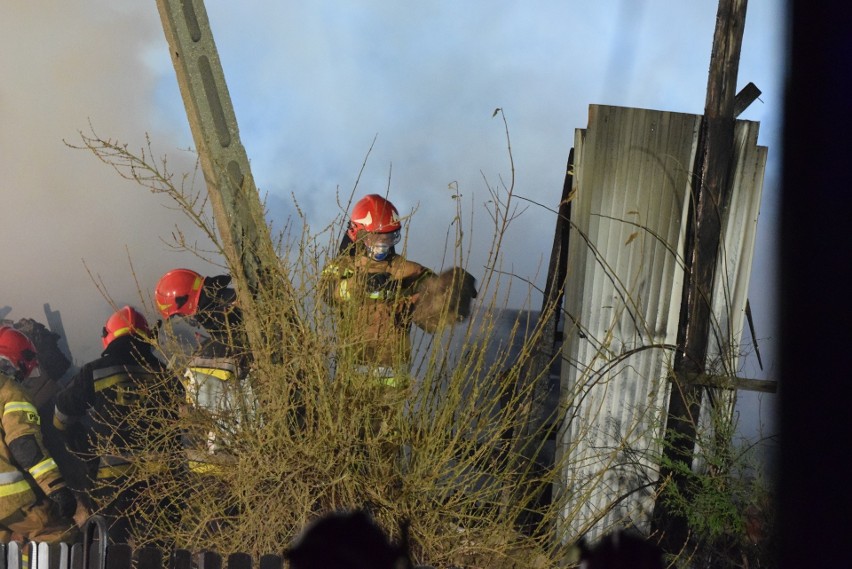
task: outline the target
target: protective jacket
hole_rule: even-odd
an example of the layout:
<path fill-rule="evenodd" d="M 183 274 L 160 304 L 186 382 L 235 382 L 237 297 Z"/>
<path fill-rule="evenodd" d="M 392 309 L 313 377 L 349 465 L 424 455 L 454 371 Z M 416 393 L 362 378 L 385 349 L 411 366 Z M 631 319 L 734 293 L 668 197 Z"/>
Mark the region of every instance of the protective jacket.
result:
<path fill-rule="evenodd" d="M 185 433 L 185 444 L 190 471 L 200 474 L 222 475 L 227 472 L 221 468 L 233 459 L 228 449 L 241 425 L 255 416 L 257 403 L 248 376 L 249 359 L 239 354 L 245 341 L 241 329 L 242 313 L 237 305 L 233 289 L 223 287 L 229 282 L 219 277 L 218 287 L 215 282 L 210 291 L 203 289 L 196 318 L 209 336 L 190 359 L 182 379 L 189 412 L 196 414 L 197 420 L 192 422 L 198 426 Z"/>
<path fill-rule="evenodd" d="M 99 358 L 83 366 L 62 391 L 55 397 L 54 426 L 65 432 L 74 424 L 85 424 L 85 438 L 79 451 L 90 456 L 91 462 L 97 464 L 92 469 L 99 479 L 121 477 L 132 467 L 134 453 L 164 451 L 168 449 L 152 447 L 152 440 L 163 440 L 163 422 L 173 417 L 180 386 L 177 379 L 166 373 L 163 365 L 145 341 L 130 335 L 117 338 L 108 345 Z"/>
<path fill-rule="evenodd" d="M 33 505 L 44 495 L 48 495 L 66 486 L 57 465 L 51 457 L 43 444 L 40 425 L 40 417 L 33 403 L 14 379 L 4 374 L 0 374 L 0 404 L 2 408 L 2 440 L 0 446 L 0 519 L 4 519 L 23 508 Z"/>
<path fill-rule="evenodd" d="M 324 269 L 325 290 L 330 301 L 341 307 L 342 313 L 341 345 L 350 353 L 356 363 L 374 367 L 385 367 L 398 370 L 407 369 L 411 356 L 411 345 L 409 336 L 412 310 L 417 300 L 419 289 L 424 279 L 433 274 L 428 268 L 394 253 L 382 261 L 377 261 L 363 255 L 354 255 L 344 252 Z"/>
<path fill-rule="evenodd" d="M 189 409 L 198 415 L 200 428 L 186 434 L 190 470 L 201 473 L 218 473 L 218 466 L 228 461 L 227 448 L 242 424 L 256 415 L 256 401 L 245 369 L 238 364 L 240 360 L 233 355 L 229 345 L 212 338 L 205 342 L 189 362 L 182 380 Z"/>

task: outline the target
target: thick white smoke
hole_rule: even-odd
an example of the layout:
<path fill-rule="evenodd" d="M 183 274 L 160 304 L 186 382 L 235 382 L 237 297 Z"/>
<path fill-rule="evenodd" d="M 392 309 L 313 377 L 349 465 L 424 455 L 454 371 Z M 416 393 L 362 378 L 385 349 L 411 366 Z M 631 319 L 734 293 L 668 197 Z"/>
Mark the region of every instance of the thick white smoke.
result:
<path fill-rule="evenodd" d="M 269 197 L 270 215 L 279 227 L 293 211 L 291 193 L 314 230 L 345 214 L 336 204 L 335 191 L 348 196 L 375 135 L 379 135 L 358 187 L 358 195 L 387 190 L 403 215 L 417 209 L 409 224 L 408 251 L 413 259 L 434 267 L 442 262 L 444 241 L 455 212 L 454 192 L 463 196 L 471 246 L 470 271 L 481 277 L 490 242 L 490 219 L 483 204 L 490 199 L 485 182 L 498 189 L 515 175 L 515 193 L 554 209 L 559 199 L 575 128 L 585 128 L 590 103 L 702 113 L 716 5 L 670 0 L 647 3 L 546 0 L 533 9 L 523 3 L 462 3 L 446 0 L 401 6 L 390 2 L 293 2 L 205 0 L 256 183 Z M 139 304 L 139 287 L 147 300 L 159 275 L 179 265 L 210 272 L 211 268 L 193 257 L 172 252 L 165 244 L 175 224 L 192 229 L 166 200 L 122 179 L 88 152 L 70 149 L 91 126 L 101 135 L 140 148 L 149 133 L 156 153 L 167 154 L 173 171 L 192 172 L 196 156 L 182 150 L 192 144 L 155 1 L 91 0 L 84 2 L 6 2 L 0 22 L 0 193 L 2 197 L 0 307 L 13 320 L 29 316 L 43 322 L 43 303 L 61 312 L 75 361 L 81 364 L 99 353 L 99 330 L 112 309 L 87 274 L 87 265 L 117 303 Z M 751 297 L 765 360 L 771 370 L 773 328 L 773 243 L 780 123 L 783 12 L 774 0 L 750 1 L 741 61 L 739 87 L 753 80 L 765 93 L 741 118 L 761 121 L 761 143 L 771 148 Z M 543 286 L 556 216 L 532 204 L 505 236 L 503 269 Z M 510 165 L 502 118 L 491 116 L 496 106 L 506 110 L 514 164 Z M 526 300 L 527 284 L 519 278 L 513 283 L 514 308 Z"/>
<path fill-rule="evenodd" d="M 120 177 L 88 151 L 71 149 L 67 144 L 81 145 L 80 131 L 91 134 L 90 126 L 102 137 L 125 141 L 133 150 L 141 147 L 148 132 L 158 152 L 169 154 L 171 167 L 192 171 L 195 155 L 178 151 L 178 140 L 189 132 L 185 122 L 169 130 L 152 131 L 155 74 L 144 58 L 156 49 L 169 56 L 154 3 L 95 1 L 83 3 L 60 3 L 38 0 L 6 4 L 0 23 L 0 190 L 2 196 L 0 308 L 12 320 L 29 317 L 46 324 L 43 305 L 60 312 L 75 361 L 81 364 L 100 353 L 100 329 L 112 309 L 91 278 L 100 281 L 115 302 L 141 305 L 137 282 L 147 300 L 158 277 L 173 266 L 196 263 L 193 257 L 176 254 L 163 243 L 177 222 L 186 227 L 181 215 L 165 207 L 169 202 Z M 155 318 L 148 305 L 147 317 Z"/>

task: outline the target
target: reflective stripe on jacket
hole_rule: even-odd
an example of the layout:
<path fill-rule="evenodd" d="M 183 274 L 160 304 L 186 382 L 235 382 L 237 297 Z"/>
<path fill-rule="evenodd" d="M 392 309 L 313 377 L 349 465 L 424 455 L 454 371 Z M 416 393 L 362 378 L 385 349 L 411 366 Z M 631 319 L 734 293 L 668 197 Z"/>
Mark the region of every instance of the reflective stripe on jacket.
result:
<path fill-rule="evenodd" d="M 167 422 L 176 417 L 176 410 L 181 391 L 180 383 L 152 353 L 150 345 L 132 335 L 116 338 L 98 358 L 84 365 L 55 397 L 54 425 L 63 432 L 71 425 L 82 421 L 84 436 L 73 439 L 77 451 L 86 457 L 89 476 L 99 478 L 113 478 L 127 474 L 136 456 L 143 455 L 149 465 L 160 452 L 168 452 L 171 444 L 177 445 L 177 439 L 172 443 L 162 435 L 166 432 Z"/>

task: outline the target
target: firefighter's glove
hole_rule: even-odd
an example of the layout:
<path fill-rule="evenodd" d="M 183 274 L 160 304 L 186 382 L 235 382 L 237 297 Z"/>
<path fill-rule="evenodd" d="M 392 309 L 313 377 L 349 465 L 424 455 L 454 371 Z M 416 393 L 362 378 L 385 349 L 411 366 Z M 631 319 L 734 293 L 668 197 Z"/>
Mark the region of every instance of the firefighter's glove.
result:
<path fill-rule="evenodd" d="M 392 297 L 399 282 L 392 279 L 390 273 L 369 273 L 366 282 L 366 287 L 369 298 L 378 300 Z"/>
<path fill-rule="evenodd" d="M 76 512 L 77 506 L 77 501 L 70 488 L 64 487 L 49 494 L 48 496 L 57 506 L 63 518 L 72 518 Z"/>

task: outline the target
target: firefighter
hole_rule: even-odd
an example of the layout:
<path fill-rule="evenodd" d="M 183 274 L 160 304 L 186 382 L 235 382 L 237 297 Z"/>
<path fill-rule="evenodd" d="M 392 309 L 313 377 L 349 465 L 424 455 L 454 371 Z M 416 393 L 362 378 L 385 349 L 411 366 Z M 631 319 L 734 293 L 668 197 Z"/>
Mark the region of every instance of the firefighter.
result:
<path fill-rule="evenodd" d="M 386 456 L 393 454 L 399 443 L 398 429 L 395 423 L 403 404 L 410 382 L 409 370 L 411 359 L 410 331 L 414 323 L 430 333 L 437 330 L 442 320 L 455 322 L 468 316 L 471 299 L 476 295 L 473 277 L 459 268 L 439 275 L 422 265 L 407 259 L 395 250 L 401 239 L 401 220 L 397 209 L 391 202 L 377 194 L 369 194 L 355 203 L 338 256 L 323 269 L 321 289 L 332 304 L 340 308 L 339 342 L 342 348 L 338 356 L 338 377 L 343 373 L 354 397 L 367 405 L 369 430 L 378 447 L 387 446 Z"/>
<path fill-rule="evenodd" d="M 228 275 L 205 277 L 194 271 L 180 268 L 165 273 L 156 285 L 155 296 L 157 307 L 164 318 L 181 317 L 200 327 L 204 333 L 200 344 L 189 360 L 182 379 L 185 391 L 188 414 L 193 414 L 196 427 L 185 435 L 189 470 L 198 474 L 221 475 L 234 456 L 227 450 L 241 424 L 254 416 L 256 404 L 247 376 L 248 363 L 243 351 L 245 344 L 241 329 L 242 313 L 237 304 L 236 292 L 229 286 L 232 278 Z"/>
<path fill-rule="evenodd" d="M 54 427 L 70 436 L 71 446 L 88 464 L 88 481 L 86 489 L 96 511 L 106 518 L 110 540 L 116 543 L 127 543 L 136 527 L 136 521 L 144 507 L 139 498 L 151 482 L 139 475 L 144 463 L 145 476 L 165 472 L 169 449 L 169 424 L 180 388 L 176 378 L 171 377 L 153 351 L 151 330 L 145 317 L 131 306 L 124 306 L 109 317 L 102 330 L 103 351 L 100 357 L 83 366 L 55 398 Z M 81 436 L 71 436 L 75 430 L 82 430 Z"/>
<path fill-rule="evenodd" d="M 0 448 L 0 542 L 7 543 L 13 538 L 25 540 L 52 543 L 62 542 L 71 543 L 78 539 L 79 531 L 72 518 L 77 508 L 77 502 L 72 492 L 66 485 L 57 465 L 46 449 L 41 438 L 40 417 L 34 405 L 19 384 L 32 373 L 37 364 L 35 347 L 25 335 L 11 327 L 3 326 L 0 330 L 0 403 L 3 407 L 0 434 L 2 441 Z"/>
<path fill-rule="evenodd" d="M 372 194 L 364 197 L 354 205 L 348 227 L 340 247 L 339 256 L 322 271 L 326 282 L 327 298 L 341 307 L 344 318 L 344 333 L 359 336 L 355 341 L 343 340 L 349 359 L 357 365 L 356 370 L 370 377 L 369 382 L 390 387 L 403 388 L 407 386 L 411 347 L 409 336 L 412 309 L 417 297 L 417 286 L 433 271 L 396 253 L 395 247 L 401 240 L 401 224 L 398 212 L 393 203 L 378 195 Z"/>
<path fill-rule="evenodd" d="M 396 207 L 380 195 L 370 194 L 358 201 L 353 207 L 348 228 L 341 244 L 339 256 L 322 271 L 328 300 L 342 308 L 344 319 L 352 324 L 345 326 L 344 333 L 357 335 L 357 340 L 343 342 L 358 370 L 370 376 L 372 382 L 391 387 L 404 388 L 408 382 L 408 370 L 411 359 L 410 329 L 413 323 L 430 333 L 439 329 L 438 319 L 453 323 L 469 316 L 471 299 L 476 296 L 475 279 L 463 270 L 454 269 L 438 275 L 431 270 L 398 254 L 395 247 L 401 240 L 401 221 Z"/>

